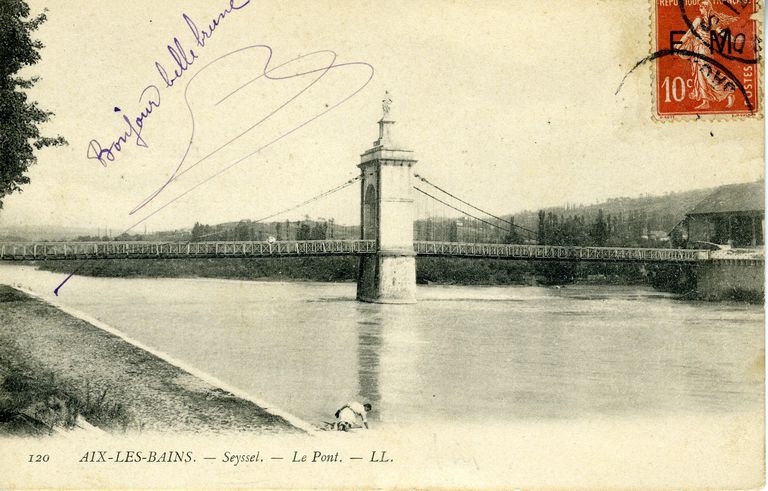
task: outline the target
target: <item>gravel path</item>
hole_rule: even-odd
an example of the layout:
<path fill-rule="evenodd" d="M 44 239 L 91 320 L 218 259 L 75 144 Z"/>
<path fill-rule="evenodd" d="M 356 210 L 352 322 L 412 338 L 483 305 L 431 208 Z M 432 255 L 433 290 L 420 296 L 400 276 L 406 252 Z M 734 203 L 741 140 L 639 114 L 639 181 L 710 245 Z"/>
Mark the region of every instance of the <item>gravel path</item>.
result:
<path fill-rule="evenodd" d="M 0 384 L 15 364 L 21 364 L 42 377 L 54 374 L 56 382 L 81 400 L 103 399 L 106 404 L 120 404 L 128 418 L 127 431 L 196 432 L 233 432 L 250 431 L 262 433 L 291 432 L 299 431 L 282 418 L 269 413 L 252 402 L 241 399 L 194 376 L 133 345 L 88 323 L 71 316 L 44 302 L 4 285 L 0 285 Z"/>

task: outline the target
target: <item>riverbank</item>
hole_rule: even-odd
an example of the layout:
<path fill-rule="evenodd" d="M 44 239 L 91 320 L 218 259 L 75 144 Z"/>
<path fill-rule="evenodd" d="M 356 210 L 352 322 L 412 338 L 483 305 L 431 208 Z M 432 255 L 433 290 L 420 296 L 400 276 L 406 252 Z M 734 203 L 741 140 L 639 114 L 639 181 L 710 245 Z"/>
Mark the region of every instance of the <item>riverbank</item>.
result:
<path fill-rule="evenodd" d="M 157 431 L 162 432 L 249 432 L 272 433 L 298 430 L 283 418 L 199 378 L 124 340 L 89 323 L 72 316 L 47 303 L 8 286 L 0 285 L 0 434 L 34 435 L 47 434 L 62 428 L 73 428 L 84 420 L 97 428 L 111 432 Z"/>
<path fill-rule="evenodd" d="M 83 276 L 129 278 L 196 278 L 194 277 L 253 280 L 341 282 L 355 281 L 357 277 L 358 259 L 354 257 L 277 257 L 256 259 L 246 258 L 207 259 L 203 258 L 177 259 L 110 259 L 86 261 L 69 261 L 53 260 L 24 262 L 45 271 L 69 274 L 77 267 L 77 274 Z M 594 284 L 629 285 L 648 285 L 650 280 L 647 269 L 638 264 L 562 263 L 456 258 L 422 257 L 416 263 L 417 283 L 424 284 L 480 286 L 481 285 L 544 285 L 583 282 Z"/>

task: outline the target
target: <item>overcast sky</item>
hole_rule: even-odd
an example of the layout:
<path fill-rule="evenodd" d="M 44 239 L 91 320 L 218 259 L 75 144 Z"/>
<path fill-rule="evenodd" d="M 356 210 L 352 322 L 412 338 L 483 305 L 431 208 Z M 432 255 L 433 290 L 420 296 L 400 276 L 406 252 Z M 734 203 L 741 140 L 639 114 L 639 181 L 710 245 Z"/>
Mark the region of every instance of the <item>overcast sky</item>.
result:
<path fill-rule="evenodd" d="M 183 12 L 202 29 L 230 2 L 222 0 L 196 2 L 134 0 L 130 2 L 29 2 L 36 13 L 47 5 L 49 18 L 37 35 L 46 44 L 41 63 L 28 71 L 43 78 L 31 95 L 57 116 L 44 132 L 66 136 L 70 146 L 42 150 L 23 193 L 6 198 L 0 225 L 43 224 L 126 229 L 156 211 L 146 222 L 149 230 L 191 226 L 195 221 L 209 223 L 265 216 L 356 176 L 359 156 L 376 138 L 384 89 L 391 91 L 398 139 L 416 153 L 418 173 L 492 211 L 503 213 L 569 203 L 590 203 L 612 197 L 663 193 L 759 179 L 763 174 L 762 121 L 658 123 L 652 120 L 651 68 L 646 65 L 632 74 L 614 95 L 624 74 L 650 50 L 650 15 L 648 1 L 496 2 L 419 2 L 386 3 L 376 2 L 252 2 L 227 16 L 200 48 L 182 16 Z M 216 101 L 258 74 L 267 57 L 266 48 L 249 48 L 221 59 L 225 55 L 256 44 L 272 47 L 271 67 L 312 52 L 329 49 L 337 54 L 336 64 L 359 62 L 333 69 L 276 115 L 188 171 L 133 215 L 128 213 L 172 175 L 187 147 L 192 126 L 184 90 L 195 118 L 195 132 L 185 167 L 217 149 L 302 90 L 317 74 L 254 82 L 217 106 Z M 128 129 L 122 115 L 135 119 L 156 93 L 161 102 L 145 120 L 140 134 L 147 147 L 138 146 L 134 134 L 106 167 L 87 156 L 89 142 L 95 139 L 105 148 Z M 313 217 L 334 215 L 341 222 L 357 222 L 358 186 L 342 191 L 338 200 L 305 211 Z M 176 66 L 166 48 L 175 38 L 199 58 L 168 88 L 154 64 L 159 62 L 170 76 Z M 157 211 L 192 187 L 359 90 L 352 98 Z M 322 52 L 276 70 L 273 75 L 280 78 L 329 65 L 330 54 Z"/>

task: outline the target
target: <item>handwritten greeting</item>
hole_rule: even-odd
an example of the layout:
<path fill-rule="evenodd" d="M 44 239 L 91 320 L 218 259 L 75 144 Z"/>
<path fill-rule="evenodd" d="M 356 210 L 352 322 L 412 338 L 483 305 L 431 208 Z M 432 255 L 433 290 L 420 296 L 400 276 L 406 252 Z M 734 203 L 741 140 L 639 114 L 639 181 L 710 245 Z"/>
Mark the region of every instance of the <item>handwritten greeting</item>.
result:
<path fill-rule="evenodd" d="M 121 232 L 126 233 L 180 199 L 216 177 L 268 147 L 280 141 L 343 104 L 364 89 L 373 80 L 374 66 L 362 61 L 346 62 L 337 62 L 338 54 L 331 50 L 319 50 L 292 58 L 282 63 L 273 63 L 273 49 L 267 44 L 254 44 L 230 51 L 210 61 L 190 77 L 184 88 L 184 98 L 190 122 L 190 132 L 186 146 L 172 171 L 155 190 L 143 199 L 127 213 L 134 214 L 146 207 L 182 175 L 256 129 L 289 105 L 331 72 L 343 69 L 364 69 L 364 81 L 354 83 L 346 94 L 334 102 L 326 103 L 321 111 L 308 115 L 293 126 L 211 174 L 167 201 Z M 299 79 L 307 80 L 304 85 L 261 117 L 252 120 L 247 128 L 219 145 L 200 159 L 193 162 L 186 162 L 195 139 L 196 120 L 189 94 L 189 88 L 201 73 L 214 71 L 221 66 L 221 62 L 231 56 L 244 52 L 263 53 L 263 62 L 257 65 L 254 77 L 234 88 L 229 87 L 225 94 L 205 94 L 211 98 L 216 97 L 216 106 L 228 99 L 235 103 L 237 97 L 246 97 L 240 90 L 260 79 L 278 82 Z M 182 18 L 194 40 L 193 48 L 188 48 L 176 35 L 167 46 L 167 51 L 174 65 L 172 69 L 155 60 L 155 66 L 163 84 L 164 90 L 172 90 L 196 62 L 200 60 L 201 50 L 206 47 L 223 20 L 250 4 L 250 0 L 230 0 L 228 7 L 218 13 L 207 26 L 201 28 L 188 14 L 182 13 Z M 121 116 L 124 126 L 120 134 L 105 147 L 96 138 L 89 141 L 86 155 L 88 159 L 96 160 L 103 166 L 113 163 L 127 143 L 134 143 L 139 147 L 148 148 L 148 143 L 142 132 L 154 111 L 160 107 L 160 90 L 156 84 L 148 84 L 140 93 L 139 100 L 146 106 L 136 117 Z M 296 65 L 297 71 L 288 75 L 276 75 L 275 70 Z M 76 269 L 53 290 L 56 295 L 63 286 L 77 271 Z M 300 63 L 315 62 L 310 68 L 301 68 Z M 115 112 L 122 112 L 116 106 Z"/>

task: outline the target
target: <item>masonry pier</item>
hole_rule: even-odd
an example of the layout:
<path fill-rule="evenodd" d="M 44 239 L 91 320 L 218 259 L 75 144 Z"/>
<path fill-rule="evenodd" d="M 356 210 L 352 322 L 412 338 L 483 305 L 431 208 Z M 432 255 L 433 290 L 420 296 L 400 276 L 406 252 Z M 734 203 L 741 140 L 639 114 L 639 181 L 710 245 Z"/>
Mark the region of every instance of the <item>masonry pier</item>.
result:
<path fill-rule="evenodd" d="M 764 288 L 764 259 L 716 259 L 697 263 L 695 267 L 696 285 L 696 296 L 701 299 L 713 301 L 728 300 L 738 300 L 763 301 L 765 293 Z"/>
<path fill-rule="evenodd" d="M 373 143 L 373 147 L 361 155 L 361 162 L 358 166 L 361 170 L 361 239 L 375 241 L 375 253 L 360 256 L 358 276 L 357 299 L 365 302 L 402 304 L 415 303 L 416 279 L 414 242 L 413 237 L 414 202 L 412 168 L 416 163 L 412 151 L 405 149 L 393 139 L 392 131 L 395 123 L 389 116 L 389 101 L 385 98 L 383 118 L 379 121 L 379 139 Z"/>

